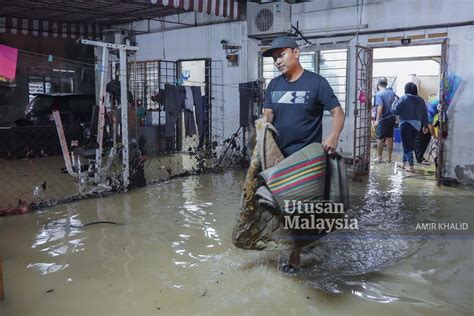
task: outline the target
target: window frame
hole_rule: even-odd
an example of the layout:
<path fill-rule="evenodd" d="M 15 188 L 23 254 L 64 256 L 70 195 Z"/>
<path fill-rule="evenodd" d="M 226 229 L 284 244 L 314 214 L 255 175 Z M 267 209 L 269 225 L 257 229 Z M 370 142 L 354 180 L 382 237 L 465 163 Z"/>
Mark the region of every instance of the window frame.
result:
<path fill-rule="evenodd" d="M 259 78 L 263 78 L 265 82 L 265 89 L 268 85 L 268 84 L 271 80 L 279 75 L 279 73 L 275 66 L 273 61 L 271 62 L 272 68 L 273 66 L 272 71 L 274 76 L 270 78 L 271 77 L 265 77 L 265 72 L 264 67 L 269 64 L 265 63 L 266 58 L 267 59 L 271 59 L 273 57 L 264 57 L 260 55 L 259 62 Z M 304 55 L 313 55 L 312 61 L 313 65 L 313 69 L 304 68 L 310 71 L 316 72 L 316 59 L 317 51 L 302 51 L 301 54 Z"/>
<path fill-rule="evenodd" d="M 320 58 L 321 52 L 328 51 L 341 51 L 345 50 L 345 59 L 346 63 L 345 68 L 345 89 L 344 94 L 345 98 L 344 100 L 344 104 L 340 104 L 343 110 L 346 114 L 347 115 L 348 102 L 349 96 L 348 92 L 350 83 L 349 80 L 349 68 L 350 58 L 349 60 L 350 54 L 349 47 L 327 47 L 329 48 L 320 49 L 316 51 L 317 63 L 318 74 L 320 74 Z M 330 113 L 324 112 L 324 115 L 331 115 Z"/>
<path fill-rule="evenodd" d="M 350 63 L 350 50 L 348 46 L 340 47 L 326 47 L 321 49 L 309 50 L 302 50 L 300 54 L 313 54 L 313 70 L 307 69 L 320 75 L 320 62 L 321 58 L 320 56 L 321 52 L 328 51 L 340 50 L 341 51 L 345 50 L 345 59 L 346 63 L 345 68 L 345 88 L 344 95 L 345 97 L 344 102 L 341 106 L 346 114 L 347 116 L 347 112 L 349 96 L 348 92 L 350 83 L 349 80 L 349 75 L 350 71 L 349 67 Z M 267 86 L 271 79 L 275 78 L 277 73 L 272 61 L 273 69 L 273 74 L 276 75 L 271 78 L 265 76 L 264 66 L 268 64 L 265 63 L 265 58 L 272 58 L 270 57 L 264 57 L 260 55 L 259 62 L 259 78 L 263 78 L 265 82 L 265 89 Z M 325 111 L 323 115 L 332 115 Z"/>

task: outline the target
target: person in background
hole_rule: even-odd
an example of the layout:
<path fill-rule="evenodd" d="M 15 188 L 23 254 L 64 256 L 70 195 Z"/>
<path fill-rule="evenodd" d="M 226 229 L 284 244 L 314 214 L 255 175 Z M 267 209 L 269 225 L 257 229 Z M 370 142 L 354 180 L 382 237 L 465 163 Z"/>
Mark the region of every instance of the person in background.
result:
<path fill-rule="evenodd" d="M 392 89 L 387 88 L 388 83 L 386 77 L 378 77 L 378 84 L 379 90 L 375 96 L 375 105 L 377 108 L 377 114 L 374 126 L 376 127 L 377 149 L 377 157 L 374 162 L 383 162 L 382 156 L 383 152 L 383 144 L 386 140 L 388 154 L 387 161 L 391 163 L 393 148 L 393 134 L 396 121 L 391 109 L 393 103 L 397 97 Z"/>
<path fill-rule="evenodd" d="M 403 163 L 401 167 L 410 172 L 415 172 L 413 152 L 414 150 L 416 137 L 419 131 L 422 130 L 422 126 L 428 126 L 428 115 L 425 101 L 418 94 L 418 89 L 415 83 L 410 82 L 405 85 L 405 95 L 395 102 L 392 110 L 394 114 L 399 116 L 400 124 L 400 130 L 403 149 Z"/>
<path fill-rule="evenodd" d="M 426 159 L 424 157 L 425 152 L 431 140 L 431 137 L 436 137 L 435 132 L 433 125 L 434 116 L 436 113 L 436 106 L 434 111 L 432 111 L 432 102 L 427 102 L 426 105 L 428 117 L 427 116 L 428 122 L 428 126 L 423 126 L 422 130 L 420 130 L 416 137 L 415 142 L 415 155 L 416 161 L 420 164 L 426 165 L 430 165 L 429 161 Z"/>

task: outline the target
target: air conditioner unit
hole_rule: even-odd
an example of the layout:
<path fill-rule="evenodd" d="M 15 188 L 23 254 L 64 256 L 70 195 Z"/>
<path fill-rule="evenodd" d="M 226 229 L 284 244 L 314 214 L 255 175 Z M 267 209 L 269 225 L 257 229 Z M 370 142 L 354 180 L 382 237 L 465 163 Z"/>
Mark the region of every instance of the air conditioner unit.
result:
<path fill-rule="evenodd" d="M 115 44 L 124 44 L 134 46 L 135 44 L 135 37 L 131 31 L 122 30 L 114 29 L 108 29 L 103 31 L 103 38 L 104 42 Z"/>
<path fill-rule="evenodd" d="M 275 2 L 263 4 L 259 4 L 251 2 L 247 2 L 247 12 L 248 36 L 251 37 L 261 39 L 283 34 L 288 34 L 292 32 L 291 23 L 291 5 L 283 1 Z"/>

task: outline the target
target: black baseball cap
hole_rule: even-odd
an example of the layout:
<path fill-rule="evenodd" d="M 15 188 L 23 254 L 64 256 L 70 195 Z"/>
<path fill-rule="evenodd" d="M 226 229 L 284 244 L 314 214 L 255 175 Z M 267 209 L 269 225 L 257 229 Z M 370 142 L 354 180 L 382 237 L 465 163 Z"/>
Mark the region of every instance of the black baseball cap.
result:
<path fill-rule="evenodd" d="M 388 83 L 388 81 L 386 77 L 382 76 L 378 78 L 378 83 L 383 85 L 387 85 Z"/>
<path fill-rule="evenodd" d="M 271 48 L 270 48 L 266 50 L 262 53 L 262 56 L 267 57 L 271 57 L 273 52 L 278 49 L 285 48 L 298 48 L 298 46 L 294 38 L 293 37 L 283 36 L 279 36 L 274 39 L 271 44 Z"/>

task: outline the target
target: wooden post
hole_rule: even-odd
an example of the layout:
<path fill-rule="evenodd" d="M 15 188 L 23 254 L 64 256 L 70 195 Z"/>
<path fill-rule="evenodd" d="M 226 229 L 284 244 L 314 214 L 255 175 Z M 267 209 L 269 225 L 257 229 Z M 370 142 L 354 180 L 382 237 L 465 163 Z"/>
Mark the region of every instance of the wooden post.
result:
<path fill-rule="evenodd" d="M 4 298 L 3 283 L 3 279 L 2 264 L 2 260 L 0 256 L 0 300 L 1 302 Z"/>

